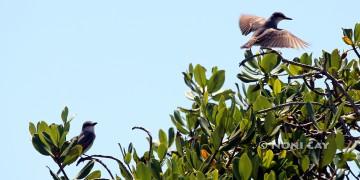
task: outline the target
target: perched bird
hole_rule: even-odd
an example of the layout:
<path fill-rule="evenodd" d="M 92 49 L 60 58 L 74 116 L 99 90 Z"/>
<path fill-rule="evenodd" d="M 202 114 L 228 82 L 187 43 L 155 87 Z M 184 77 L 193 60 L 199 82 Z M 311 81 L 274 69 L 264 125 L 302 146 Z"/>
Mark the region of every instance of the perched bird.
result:
<path fill-rule="evenodd" d="M 252 36 L 248 42 L 244 44 L 241 48 L 250 48 L 254 45 L 258 45 L 263 48 L 305 48 L 310 45 L 294 35 L 288 31 L 277 27 L 278 23 L 282 20 L 292 20 L 291 18 L 287 17 L 281 12 L 275 12 L 267 19 L 261 17 L 250 15 L 243 15 L 240 17 L 239 24 L 241 31 L 243 35 L 247 35 L 252 32 L 254 32 Z"/>
<path fill-rule="evenodd" d="M 98 122 L 87 121 L 83 123 L 81 133 L 77 136 L 74 137 L 69 141 L 75 143 L 75 145 L 81 145 L 82 147 L 82 151 L 81 155 L 88 151 L 91 147 L 96 137 L 94 128 L 97 123 Z M 57 175 L 58 174 L 62 171 L 60 170 L 66 166 L 62 165 L 60 169 L 57 171 Z"/>
<path fill-rule="evenodd" d="M 94 141 L 96 136 L 95 134 L 94 127 L 94 126 L 98 123 L 90 121 L 87 121 L 83 123 L 82 130 L 79 136 L 77 136 L 77 140 L 78 140 L 77 144 L 81 145 L 83 150 L 82 154 L 89 150 L 92 145 Z"/>

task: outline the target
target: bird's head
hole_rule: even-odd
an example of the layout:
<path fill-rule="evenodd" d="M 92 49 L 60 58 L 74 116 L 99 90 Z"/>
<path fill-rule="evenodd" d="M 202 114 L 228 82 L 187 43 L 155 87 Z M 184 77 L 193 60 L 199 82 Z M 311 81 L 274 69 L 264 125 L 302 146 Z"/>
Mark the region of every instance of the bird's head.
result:
<path fill-rule="evenodd" d="M 284 15 L 283 13 L 279 12 L 275 12 L 271 15 L 270 19 L 276 22 L 277 23 L 281 21 L 282 20 L 292 20 L 292 18 L 290 18 Z"/>
<path fill-rule="evenodd" d="M 82 131 L 87 131 L 94 132 L 94 127 L 97 123 L 98 122 L 87 121 L 85 122 L 84 122 L 82 127 Z"/>

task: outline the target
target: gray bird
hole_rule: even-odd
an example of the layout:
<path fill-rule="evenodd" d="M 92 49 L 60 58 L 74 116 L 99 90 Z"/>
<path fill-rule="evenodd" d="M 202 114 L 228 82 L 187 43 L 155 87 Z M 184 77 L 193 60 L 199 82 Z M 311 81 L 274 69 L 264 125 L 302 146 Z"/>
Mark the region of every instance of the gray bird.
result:
<path fill-rule="evenodd" d="M 294 35 L 288 31 L 277 27 L 278 23 L 282 20 L 292 20 L 291 18 L 287 17 L 281 12 L 275 12 L 267 19 L 261 17 L 250 15 L 243 15 L 240 17 L 239 24 L 242 34 L 246 36 L 247 35 L 252 32 L 254 32 L 252 36 L 248 42 L 244 44 L 241 48 L 250 48 L 254 45 L 258 45 L 263 48 L 305 48 L 309 46 L 309 44 Z"/>
<path fill-rule="evenodd" d="M 74 142 L 74 140 L 76 144 L 74 145 L 81 145 L 82 147 L 82 153 L 80 154 L 83 154 L 88 151 L 91 147 L 96 137 L 94 128 L 97 123 L 95 122 L 89 121 L 87 121 L 83 123 L 82 128 L 80 135 L 73 137 L 70 141 L 70 142 Z M 58 175 L 61 171 L 61 169 L 65 167 L 63 164 L 62 166 L 57 172 Z"/>
<path fill-rule="evenodd" d="M 77 136 L 78 140 L 77 144 L 81 145 L 83 150 L 82 154 L 83 154 L 88 150 L 89 150 L 92 145 L 94 141 L 96 136 L 95 134 L 94 127 L 97 123 L 95 122 L 89 121 L 87 121 L 83 123 L 82 130 L 79 136 Z"/>

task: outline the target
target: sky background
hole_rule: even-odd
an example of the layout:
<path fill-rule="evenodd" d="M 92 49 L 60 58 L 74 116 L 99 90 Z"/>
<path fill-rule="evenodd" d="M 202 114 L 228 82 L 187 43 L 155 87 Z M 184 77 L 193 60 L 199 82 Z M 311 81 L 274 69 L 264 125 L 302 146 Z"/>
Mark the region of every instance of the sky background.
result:
<path fill-rule="evenodd" d="M 0 150 L 1 168 L 1 179 L 51 179 L 46 166 L 56 169 L 51 159 L 36 152 L 31 143 L 28 128 L 29 121 L 35 122 L 45 120 L 50 123 L 61 123 L 60 114 L 64 106 L 69 106 L 70 114 L 76 116 L 71 128 L 70 137 L 79 134 L 83 121 L 92 120 L 99 123 L 96 128 L 97 138 L 89 154 L 120 155 L 117 142 L 126 146 L 132 141 L 140 154 L 147 149 L 146 135 L 140 131 L 131 131 L 132 126 L 142 126 L 149 129 L 156 138 L 160 128 L 167 130 L 171 125 L 169 114 L 179 106 L 189 106 L 189 101 L 183 96 L 187 89 L 183 81 L 181 72 L 185 71 L 189 63 L 199 63 L 209 69 L 214 65 L 226 70 L 226 88 L 235 88 L 236 76 L 239 70 L 238 63 L 243 59 L 243 51 L 239 47 L 249 38 L 241 36 L 238 26 L 238 17 L 242 13 L 268 17 L 275 11 L 280 11 L 295 20 L 280 23 L 280 28 L 286 28 L 312 45 L 306 51 L 313 52 L 315 56 L 320 55 L 322 49 L 330 51 L 335 48 L 342 49 L 346 48 L 341 39 L 342 34 L 341 27 L 353 27 L 355 23 L 360 21 L 358 0 L 338 1 L 333 0 L 321 1 L 250 0 L 246 1 L 167 1 L 75 0 L 52 1 L 44 0 L 0 0 L 0 107 L 1 121 L 0 136 L 2 143 Z M 284 55 L 289 58 L 302 54 L 306 50 L 283 50 Z M 73 178 L 74 172 L 70 170 L 69 173 Z"/>

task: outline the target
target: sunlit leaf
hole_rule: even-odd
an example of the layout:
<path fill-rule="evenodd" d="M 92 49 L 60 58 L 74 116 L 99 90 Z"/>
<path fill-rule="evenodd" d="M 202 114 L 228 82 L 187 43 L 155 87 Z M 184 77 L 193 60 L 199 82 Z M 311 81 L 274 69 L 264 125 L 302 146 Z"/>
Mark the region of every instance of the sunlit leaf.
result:
<path fill-rule="evenodd" d="M 206 73 L 205 75 L 206 70 L 205 68 L 198 64 L 195 67 L 194 72 L 194 76 L 195 80 L 202 88 L 205 87 L 206 83 Z"/>
<path fill-rule="evenodd" d="M 225 72 L 224 70 L 220 70 L 218 71 L 212 75 L 208 82 L 207 81 L 208 91 L 210 93 L 217 92 L 223 85 L 225 81 Z"/>
<path fill-rule="evenodd" d="M 97 171 L 94 171 L 88 175 L 85 179 L 86 180 L 91 180 L 99 178 L 101 178 L 101 171 L 99 170 L 95 170 Z"/>

